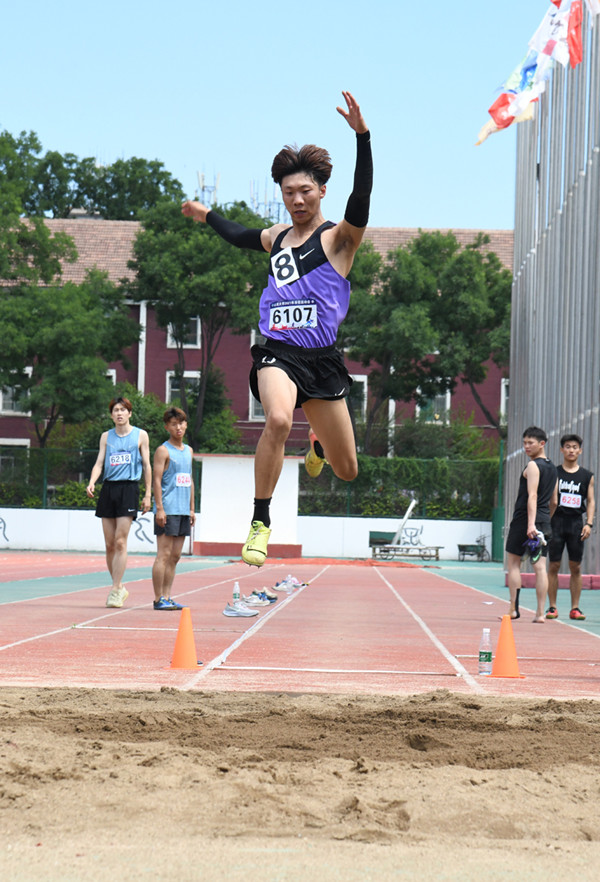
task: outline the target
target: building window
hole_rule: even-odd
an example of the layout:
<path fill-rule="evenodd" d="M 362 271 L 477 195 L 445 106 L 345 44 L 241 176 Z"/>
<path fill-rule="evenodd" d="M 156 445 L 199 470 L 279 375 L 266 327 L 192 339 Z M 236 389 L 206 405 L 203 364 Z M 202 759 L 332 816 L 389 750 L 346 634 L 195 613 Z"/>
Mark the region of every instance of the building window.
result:
<path fill-rule="evenodd" d="M 196 317 L 191 317 L 186 327 L 183 339 L 183 348 L 194 349 L 201 349 L 201 324 L 200 319 L 197 315 Z M 177 349 L 177 344 L 173 335 L 173 326 L 169 324 L 167 335 L 167 348 L 173 349 Z"/>
<path fill-rule="evenodd" d="M 364 375 L 351 374 L 353 381 L 349 394 L 349 400 L 353 410 L 355 418 L 363 422 L 366 422 L 367 411 L 368 377 Z"/>
<path fill-rule="evenodd" d="M 166 371 L 166 390 L 165 401 L 169 404 L 179 401 L 180 389 L 180 385 L 179 378 L 174 371 Z M 186 381 L 186 395 L 190 394 L 195 395 L 198 390 L 200 379 L 200 371 L 184 371 L 184 377 Z"/>
<path fill-rule="evenodd" d="M 111 381 L 112 385 L 116 385 L 116 369 L 107 369 L 106 373 L 106 377 Z"/>
<path fill-rule="evenodd" d="M 505 425 L 507 424 L 507 420 L 509 397 L 509 378 L 501 378 L 500 405 L 500 420 L 501 424 Z"/>
<path fill-rule="evenodd" d="M 415 412 L 415 416 L 421 421 L 430 424 L 448 425 L 450 422 L 451 392 L 449 390 L 432 397 L 426 401 L 425 405 L 416 405 Z"/>
<path fill-rule="evenodd" d="M 19 401 L 19 396 L 21 392 L 21 386 L 16 385 L 14 386 L 4 386 L 0 387 L 0 412 L 10 414 L 29 415 L 28 411 L 23 409 L 23 405 Z M 29 377 L 32 373 L 32 368 L 28 366 L 25 371 Z M 27 391 L 27 397 L 30 395 Z"/>
<path fill-rule="evenodd" d="M 6 481 L 13 479 L 18 473 L 20 460 L 22 468 L 23 457 L 18 454 L 25 449 L 29 449 L 30 445 L 29 439 L 7 438 L 0 438 L 0 480 Z"/>

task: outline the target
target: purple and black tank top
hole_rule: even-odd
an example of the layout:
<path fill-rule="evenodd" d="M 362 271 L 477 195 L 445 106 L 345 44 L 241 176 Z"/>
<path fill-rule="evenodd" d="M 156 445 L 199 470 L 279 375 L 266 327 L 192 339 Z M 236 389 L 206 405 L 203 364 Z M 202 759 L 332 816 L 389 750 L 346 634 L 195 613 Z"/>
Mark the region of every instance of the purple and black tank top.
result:
<path fill-rule="evenodd" d="M 321 233 L 336 225 L 328 221 L 323 224 L 299 247 L 282 247 L 282 241 L 289 229 L 282 231 L 275 241 L 271 252 L 268 282 L 261 295 L 259 331 L 266 338 L 305 348 L 317 348 L 335 345 L 339 326 L 347 314 L 350 296 L 350 284 L 330 264 L 322 248 Z"/>

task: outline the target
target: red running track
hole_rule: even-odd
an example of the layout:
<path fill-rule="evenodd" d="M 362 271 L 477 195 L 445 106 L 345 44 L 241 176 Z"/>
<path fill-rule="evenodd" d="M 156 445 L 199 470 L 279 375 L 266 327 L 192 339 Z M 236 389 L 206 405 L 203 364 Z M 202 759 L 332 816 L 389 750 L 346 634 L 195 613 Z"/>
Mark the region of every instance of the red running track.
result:
<path fill-rule="evenodd" d="M 274 584 L 290 571 L 288 563 L 266 565 L 259 571 L 238 562 L 176 575 L 176 597 L 190 607 L 198 656 L 204 663 L 197 671 L 170 668 L 180 613 L 153 611 L 151 582 L 147 578 L 128 583 L 130 596 L 123 610 L 105 609 L 106 588 L 90 588 L 45 598 L 3 603 L 0 607 L 0 686 L 95 687 L 125 689 L 158 689 L 166 686 L 182 689 L 211 690 L 407 694 L 443 689 L 470 694 L 498 694 L 563 698 L 597 698 L 600 684 L 600 649 L 597 636 L 560 622 L 533 625 L 524 617 L 513 625 L 522 680 L 477 677 L 477 650 L 482 627 L 490 626 L 495 648 L 502 614 L 508 612 L 508 603 L 418 567 L 358 567 L 348 563 L 326 564 L 306 560 L 290 568 L 296 577 L 310 585 L 280 599 L 253 618 L 227 618 L 221 614 L 237 578 L 243 593 Z M 19 578 L 32 577 L 22 569 Z"/>

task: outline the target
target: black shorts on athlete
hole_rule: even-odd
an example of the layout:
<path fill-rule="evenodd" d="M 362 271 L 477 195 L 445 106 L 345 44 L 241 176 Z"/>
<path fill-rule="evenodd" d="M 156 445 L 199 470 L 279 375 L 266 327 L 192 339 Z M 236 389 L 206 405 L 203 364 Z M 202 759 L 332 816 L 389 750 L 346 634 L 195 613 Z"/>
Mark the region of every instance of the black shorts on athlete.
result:
<path fill-rule="evenodd" d="M 316 348 L 306 348 L 294 346 L 269 339 L 265 345 L 256 344 L 250 349 L 253 361 L 249 379 L 252 393 L 260 403 L 257 377 L 258 371 L 267 367 L 274 366 L 283 370 L 297 387 L 297 397 L 295 408 L 312 399 L 327 400 L 337 400 L 347 397 L 353 381 L 345 366 L 342 354 L 335 346 Z"/>
<path fill-rule="evenodd" d="M 139 481 L 115 481 L 105 480 L 102 485 L 95 513 L 96 517 L 113 519 L 120 517 L 130 517 L 136 520 L 139 504 Z"/>
<path fill-rule="evenodd" d="M 552 518 L 552 538 L 549 544 L 548 556 L 550 561 L 556 562 L 561 560 L 566 544 L 569 560 L 575 562 L 582 562 L 585 542 L 581 539 L 581 533 L 583 526 L 583 519 L 579 516 L 565 517 L 558 513 Z"/>
<path fill-rule="evenodd" d="M 507 552 L 521 557 L 528 553 L 526 545 L 527 538 L 527 516 L 522 517 L 514 517 L 510 524 L 505 546 Z M 540 524 L 536 522 L 536 528 L 542 532 L 546 539 L 546 545 L 542 546 L 542 556 L 546 557 L 548 553 L 548 544 L 551 537 L 551 531 L 549 523 Z"/>
<path fill-rule="evenodd" d="M 165 526 L 161 526 L 157 525 L 155 515 L 154 522 L 154 535 L 164 535 L 177 537 L 184 536 L 189 536 L 191 533 L 191 520 L 189 515 L 168 515 L 166 517 L 166 522 Z"/>

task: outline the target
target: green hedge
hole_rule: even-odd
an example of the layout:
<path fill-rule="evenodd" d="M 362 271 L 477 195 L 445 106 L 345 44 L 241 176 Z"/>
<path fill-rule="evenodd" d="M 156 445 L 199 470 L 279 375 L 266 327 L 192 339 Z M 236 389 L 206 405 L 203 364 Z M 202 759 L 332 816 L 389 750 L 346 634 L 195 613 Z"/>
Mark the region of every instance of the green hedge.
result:
<path fill-rule="evenodd" d="M 337 479 L 330 468 L 326 466 L 317 480 L 311 479 L 303 469 L 300 474 L 299 513 L 305 515 L 325 515 L 401 517 L 414 497 L 418 500 L 413 515 L 434 519 L 491 519 L 497 485 L 499 462 L 497 458 L 474 461 L 452 461 L 444 459 L 388 458 L 359 455 L 359 474 L 353 482 L 349 483 Z"/>
<path fill-rule="evenodd" d="M 359 475 L 353 482 L 347 483 L 336 478 L 328 465 L 317 480 L 311 479 L 301 467 L 298 507 L 299 514 L 386 517 L 401 517 L 414 497 L 419 501 L 413 515 L 434 519 L 491 519 L 497 485 L 499 462 L 497 458 L 473 461 L 453 461 L 446 459 L 388 458 L 359 455 Z M 95 508 L 95 501 L 87 499 L 85 490 L 98 450 L 77 450 L 0 447 L 0 505 L 12 507 Z M 200 464 L 194 462 L 194 473 L 197 510 L 200 496 Z"/>

